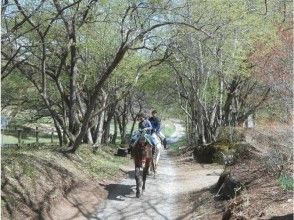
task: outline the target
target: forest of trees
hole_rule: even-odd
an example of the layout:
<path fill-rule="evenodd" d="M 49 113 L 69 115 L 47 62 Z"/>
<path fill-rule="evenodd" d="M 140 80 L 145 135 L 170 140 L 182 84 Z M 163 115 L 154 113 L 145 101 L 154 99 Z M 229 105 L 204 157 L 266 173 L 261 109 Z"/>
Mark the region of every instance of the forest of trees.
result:
<path fill-rule="evenodd" d="M 67 146 L 66 151 L 74 153 L 83 142 L 98 146 L 109 141 L 110 127 L 114 123 L 115 131 L 110 141 L 115 142 L 117 133 L 120 133 L 122 143 L 126 143 L 127 133 L 127 124 L 136 120 L 137 113 L 152 108 L 156 108 L 171 117 L 180 117 L 185 121 L 189 143 L 194 145 L 214 142 L 217 138 L 219 127 L 241 125 L 251 114 L 258 118 L 257 112 L 265 118 L 274 117 L 283 122 L 288 122 L 291 117 L 293 104 L 292 81 L 293 38 L 292 33 L 292 1 L 282 0 L 267 1 L 251 0 L 229 0 L 207 1 L 194 0 L 172 1 L 152 0 L 148 1 L 88 0 L 42 0 L 36 1 L 2 0 L 1 62 L 2 98 L 2 114 L 12 119 L 25 114 L 30 121 L 36 121 L 42 118 L 51 118 L 58 135 L 60 146 Z"/>

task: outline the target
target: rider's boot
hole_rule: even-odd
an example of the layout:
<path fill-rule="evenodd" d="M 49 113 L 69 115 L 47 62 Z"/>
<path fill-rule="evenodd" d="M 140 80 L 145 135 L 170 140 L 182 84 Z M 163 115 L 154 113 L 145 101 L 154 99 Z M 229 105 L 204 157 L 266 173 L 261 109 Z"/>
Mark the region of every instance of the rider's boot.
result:
<path fill-rule="evenodd" d="M 167 149 L 167 141 L 165 137 L 163 140 L 163 143 L 164 149 Z"/>
<path fill-rule="evenodd" d="M 131 154 L 132 148 L 132 146 L 130 144 L 128 148 L 127 151 L 128 149 L 128 154 Z"/>

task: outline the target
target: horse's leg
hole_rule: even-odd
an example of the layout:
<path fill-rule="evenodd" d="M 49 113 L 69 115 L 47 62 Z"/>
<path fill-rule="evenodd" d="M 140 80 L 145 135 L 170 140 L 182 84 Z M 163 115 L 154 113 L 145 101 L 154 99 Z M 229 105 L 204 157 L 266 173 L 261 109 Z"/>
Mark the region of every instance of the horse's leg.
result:
<path fill-rule="evenodd" d="M 160 155 L 160 148 L 157 148 L 157 152 L 156 157 L 155 167 L 157 167 L 159 161 Z"/>
<path fill-rule="evenodd" d="M 148 161 L 148 163 L 147 161 L 143 170 L 143 184 L 142 189 L 144 192 L 145 188 L 145 185 L 147 176 L 148 170 L 150 166 L 150 161 Z"/>
<path fill-rule="evenodd" d="M 154 158 L 152 158 L 151 165 L 154 175 L 155 175 L 156 169 L 154 161 Z"/>
<path fill-rule="evenodd" d="M 142 185 L 141 181 L 140 168 L 140 167 L 135 167 L 135 172 L 136 188 L 136 197 L 138 198 L 140 197 L 140 193 L 141 183 Z"/>
<path fill-rule="evenodd" d="M 160 155 L 160 147 L 157 145 L 155 148 L 155 155 L 154 153 L 152 168 L 153 166 L 154 174 L 155 174 L 157 167 Z"/>

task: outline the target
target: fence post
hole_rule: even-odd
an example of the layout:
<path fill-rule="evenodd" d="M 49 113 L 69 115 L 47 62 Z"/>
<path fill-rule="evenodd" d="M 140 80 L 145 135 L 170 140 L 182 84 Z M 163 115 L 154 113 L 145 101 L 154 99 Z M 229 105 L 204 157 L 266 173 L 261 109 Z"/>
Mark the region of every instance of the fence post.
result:
<path fill-rule="evenodd" d="M 22 135 L 21 134 L 22 130 L 21 129 L 17 129 L 18 135 L 18 144 L 20 147 L 21 141 L 21 137 Z"/>
<path fill-rule="evenodd" d="M 51 135 L 51 143 L 53 143 L 53 130 L 52 128 Z"/>
<path fill-rule="evenodd" d="M 36 127 L 36 143 L 39 143 L 39 134 L 38 127 Z"/>

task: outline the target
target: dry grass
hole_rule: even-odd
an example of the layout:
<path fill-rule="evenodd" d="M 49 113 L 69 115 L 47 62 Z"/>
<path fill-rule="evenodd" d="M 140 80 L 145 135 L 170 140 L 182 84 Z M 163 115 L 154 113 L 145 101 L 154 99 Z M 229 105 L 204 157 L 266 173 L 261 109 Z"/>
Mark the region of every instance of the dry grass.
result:
<path fill-rule="evenodd" d="M 275 125 L 259 127 L 253 130 L 249 130 L 239 129 L 240 132 L 244 132 L 247 141 L 251 147 L 247 149 L 247 153 L 246 157 L 239 157 L 233 165 L 226 167 L 226 171 L 230 171 L 231 175 L 242 184 L 242 190 L 241 194 L 227 201 L 215 201 L 213 198 L 215 192 L 211 193 L 209 189 L 204 190 L 185 195 L 181 198 L 183 205 L 181 206 L 187 215 L 182 217 L 185 219 L 270 219 L 275 216 L 278 219 L 292 219 L 290 214 L 293 213 L 293 159 L 292 155 L 293 145 L 293 134 L 291 126 L 281 125 Z M 191 153 L 191 151 L 181 152 L 185 155 Z M 290 176 L 290 178 L 281 178 L 285 176 Z"/>
<path fill-rule="evenodd" d="M 283 125 L 273 126 L 259 127 L 253 130 L 246 131 L 246 140 L 257 149 L 253 153 L 252 151 L 250 156 L 243 160 L 238 161 L 238 163 L 228 168 L 233 176 L 237 177 L 239 181 L 243 184 L 243 190 L 241 195 L 228 202 L 227 209 L 231 211 L 232 216 L 231 219 L 268 219 L 273 216 L 282 216 L 293 213 L 293 202 L 292 198 L 293 192 L 291 188 L 286 189 L 282 187 L 279 181 L 279 177 L 286 175 L 290 175 L 292 179 L 292 186 L 293 182 L 292 174 L 293 170 L 292 143 L 293 139 L 291 127 Z"/>

